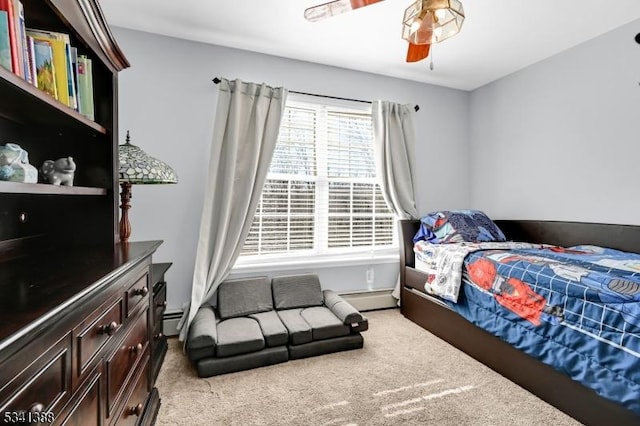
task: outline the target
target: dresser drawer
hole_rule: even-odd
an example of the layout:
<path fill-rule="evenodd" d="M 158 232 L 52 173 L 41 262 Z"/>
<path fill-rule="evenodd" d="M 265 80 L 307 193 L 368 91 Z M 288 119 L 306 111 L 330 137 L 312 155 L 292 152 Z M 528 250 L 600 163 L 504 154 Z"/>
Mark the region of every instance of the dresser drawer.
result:
<path fill-rule="evenodd" d="M 155 292 L 153 296 L 153 316 L 152 320 L 153 328 L 153 334 L 154 338 L 161 338 L 162 328 L 163 315 L 165 311 L 167 303 L 166 300 L 166 283 L 160 283 L 160 286 L 156 287 Z"/>
<path fill-rule="evenodd" d="M 76 394 L 74 400 L 69 403 L 70 407 L 66 408 L 63 416 L 57 419 L 55 425 L 66 426 L 101 426 L 103 423 L 103 412 L 101 402 L 102 386 L 100 364 L 97 369 L 92 371 L 90 376 Z"/>
<path fill-rule="evenodd" d="M 118 418 L 116 425 L 119 426 L 134 426 L 142 416 L 146 407 L 145 406 L 149 392 L 148 375 L 149 363 L 149 358 L 145 357 L 144 363 L 142 363 L 130 385 L 130 393 Z"/>
<path fill-rule="evenodd" d="M 126 310 L 126 314 L 127 318 L 135 314 L 137 308 L 148 304 L 149 284 L 149 280 L 148 267 L 143 275 L 126 288 L 125 294 Z"/>
<path fill-rule="evenodd" d="M 6 384 L 2 388 L 0 406 L 0 411 L 3 419 L 5 412 L 15 413 L 28 411 L 45 413 L 55 419 L 71 396 L 71 334 L 69 333 L 37 358 L 31 362 L 33 350 L 27 347 L 16 355 L 16 359 L 25 361 L 23 369 L 13 377 L 2 377 Z"/>
<path fill-rule="evenodd" d="M 82 377 L 93 365 L 92 361 L 98 353 L 110 340 L 115 339 L 120 335 L 124 319 L 123 310 L 123 299 L 120 297 L 106 303 L 91 314 L 80 324 L 74 329 L 74 333 L 76 345 L 77 369 L 77 377 Z"/>
<path fill-rule="evenodd" d="M 161 283 L 161 285 L 157 287 L 155 292 L 153 296 L 153 323 L 157 325 L 162 325 L 162 316 L 164 312 L 167 307 L 167 287 L 165 283 Z M 160 329 L 156 331 L 161 331 Z"/>
<path fill-rule="evenodd" d="M 131 374 L 139 360 L 148 353 L 148 336 L 147 309 L 145 309 L 135 319 L 121 343 L 111 355 L 107 358 L 106 365 L 106 383 L 107 413 L 110 418 L 119 402 L 122 398 Z"/>

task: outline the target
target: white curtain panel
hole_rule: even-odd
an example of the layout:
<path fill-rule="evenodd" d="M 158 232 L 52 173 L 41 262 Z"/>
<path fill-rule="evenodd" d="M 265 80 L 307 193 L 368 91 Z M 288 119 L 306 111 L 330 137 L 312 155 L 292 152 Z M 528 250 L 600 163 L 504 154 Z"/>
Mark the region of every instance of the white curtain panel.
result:
<path fill-rule="evenodd" d="M 186 341 L 189 327 L 199 308 L 211 298 L 220 284 L 228 275 L 241 251 L 252 222 L 274 151 L 288 90 L 235 80 L 230 81 L 223 78 L 219 85 L 219 93 L 212 140 L 210 161 L 193 278 L 191 300 L 178 326 L 181 341 Z"/>
<path fill-rule="evenodd" d="M 372 118 L 374 142 L 374 156 L 377 174 L 383 196 L 390 209 L 401 219 L 418 219 L 413 182 L 415 136 L 412 118 L 413 110 L 410 105 L 403 105 L 386 101 L 374 101 L 372 107 Z M 392 295 L 400 303 L 400 281 L 398 276 Z"/>
<path fill-rule="evenodd" d="M 403 105 L 386 101 L 374 101 L 372 107 L 372 114 L 374 138 L 374 155 L 377 173 L 383 196 L 391 210 L 401 219 L 416 219 L 418 214 L 416 210 L 413 180 L 414 160 L 414 145 L 415 141 L 412 117 L 414 111 L 410 105 Z"/>

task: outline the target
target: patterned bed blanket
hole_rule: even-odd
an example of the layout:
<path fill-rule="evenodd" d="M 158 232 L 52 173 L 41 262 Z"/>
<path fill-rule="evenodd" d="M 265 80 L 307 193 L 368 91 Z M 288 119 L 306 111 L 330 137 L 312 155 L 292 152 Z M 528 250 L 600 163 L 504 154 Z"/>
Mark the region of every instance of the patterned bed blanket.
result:
<path fill-rule="evenodd" d="M 414 244 L 414 251 L 417 259 L 424 264 L 429 277 L 425 285 L 425 291 L 453 302 L 457 302 L 462 280 L 463 265 L 465 257 L 470 253 L 481 250 L 504 249 L 517 249 L 542 248 L 546 245 L 518 242 L 480 242 L 476 243 L 464 242 L 448 244 L 434 244 L 421 240 Z"/>
<path fill-rule="evenodd" d="M 415 244 L 416 260 L 426 264 L 428 277 L 425 287 L 425 291 L 457 304 L 464 273 L 470 284 L 482 291 L 491 294 L 504 308 L 536 326 L 543 321 L 558 322 L 581 330 L 609 341 L 619 340 L 619 346 L 633 346 L 633 352 L 640 355 L 640 277 L 640 255 L 596 246 L 579 246 L 568 248 L 537 244 L 507 242 L 440 244 L 432 244 L 421 241 Z"/>
<path fill-rule="evenodd" d="M 640 415 L 640 255 L 596 246 L 578 246 L 567 248 L 545 245 L 528 245 L 507 243 L 439 244 L 420 243 L 415 246 L 416 259 L 425 262 L 432 271 L 424 290 L 440 295 L 449 307 L 476 325 L 595 391 L 602 396 L 618 403 Z"/>

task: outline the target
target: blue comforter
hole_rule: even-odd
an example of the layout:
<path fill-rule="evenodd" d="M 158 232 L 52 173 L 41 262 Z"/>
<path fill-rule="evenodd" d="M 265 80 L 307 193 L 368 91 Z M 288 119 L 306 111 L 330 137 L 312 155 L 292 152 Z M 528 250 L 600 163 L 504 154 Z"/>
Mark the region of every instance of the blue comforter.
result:
<path fill-rule="evenodd" d="M 548 247 L 538 249 L 488 250 L 473 252 L 466 257 L 464 263 L 465 282 L 458 303 L 448 302 L 449 306 L 472 322 L 594 390 L 604 397 L 617 402 L 640 415 L 640 255 L 592 246 L 578 246 L 570 248 Z"/>

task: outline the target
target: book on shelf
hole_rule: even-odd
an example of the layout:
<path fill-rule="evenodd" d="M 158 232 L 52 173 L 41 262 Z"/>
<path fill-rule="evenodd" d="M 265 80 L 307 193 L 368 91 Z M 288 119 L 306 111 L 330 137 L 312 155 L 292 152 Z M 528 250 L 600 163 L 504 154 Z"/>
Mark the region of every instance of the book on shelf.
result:
<path fill-rule="evenodd" d="M 53 49 L 49 40 L 34 39 L 34 56 L 36 67 L 36 73 L 37 87 L 41 90 L 47 93 L 56 99 L 58 99 L 58 94 L 57 94 L 55 70 L 53 58 Z"/>
<path fill-rule="evenodd" d="M 25 27 L 25 10 L 21 0 L 0 0 L 0 66 L 8 69 L 69 107 L 77 111 L 94 121 L 92 63 L 88 55 L 79 55 L 77 48 L 71 46 L 70 34 Z"/>
<path fill-rule="evenodd" d="M 70 46 L 70 56 L 69 54 L 70 61 L 70 67 L 72 71 L 73 81 L 73 89 L 75 97 L 75 109 L 80 112 L 80 104 L 81 102 L 80 97 L 80 93 L 78 77 L 78 51 L 76 47 Z"/>
<path fill-rule="evenodd" d="M 69 96 L 69 81 L 67 61 L 67 46 L 69 43 L 69 35 L 61 33 L 39 30 L 28 28 L 26 32 L 28 36 L 33 37 L 35 41 L 49 41 L 53 54 L 53 67 L 55 70 L 55 82 L 56 90 L 58 95 L 57 99 L 64 104 L 68 106 L 72 106 Z"/>
<path fill-rule="evenodd" d="M 93 61 L 89 58 L 85 56 L 87 65 L 87 72 L 88 90 L 86 94 L 88 98 L 87 102 L 88 104 L 88 113 L 87 117 L 94 121 L 95 119 L 95 113 L 94 108 L 95 108 L 93 91 L 94 93 L 93 80 Z"/>
<path fill-rule="evenodd" d="M 74 71 L 72 59 L 72 50 L 71 46 L 68 42 L 65 47 L 65 53 L 67 73 L 67 84 L 69 95 L 69 106 L 76 110 L 78 109 L 76 89 Z"/>
<path fill-rule="evenodd" d="M 73 73 L 73 89 L 76 95 L 76 110 L 80 109 L 80 89 L 78 89 L 78 48 L 71 46 L 71 49 L 69 49 L 69 58 L 71 61 L 71 70 Z"/>
<path fill-rule="evenodd" d="M 11 44 L 10 43 L 9 35 L 8 12 L 0 9 L 0 66 L 1 66 L 10 71 L 12 71 Z"/>
<path fill-rule="evenodd" d="M 80 103 L 79 106 L 79 112 L 91 120 L 94 120 L 93 84 L 92 73 L 92 60 L 85 55 L 78 55 L 78 83 Z"/>
<path fill-rule="evenodd" d="M 20 76 L 20 65 L 19 61 L 16 26 L 15 23 L 15 16 L 14 8 L 12 0 L 0 0 L 0 10 L 7 12 L 8 29 L 9 35 L 11 58 L 12 68 L 12 72 Z"/>
<path fill-rule="evenodd" d="M 28 62 L 28 48 L 26 36 L 26 31 L 24 9 L 22 2 L 17 0 L 14 0 L 14 9 L 16 16 L 15 22 L 16 26 L 17 45 L 19 50 L 18 54 L 21 67 L 21 75 L 27 82 L 32 83 L 33 81 L 31 73 L 31 69 Z"/>
<path fill-rule="evenodd" d="M 34 40 L 31 36 L 27 36 L 27 44 L 28 64 L 32 78 L 32 84 L 37 87 L 36 69 L 36 65 L 34 47 Z"/>

